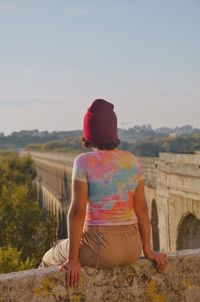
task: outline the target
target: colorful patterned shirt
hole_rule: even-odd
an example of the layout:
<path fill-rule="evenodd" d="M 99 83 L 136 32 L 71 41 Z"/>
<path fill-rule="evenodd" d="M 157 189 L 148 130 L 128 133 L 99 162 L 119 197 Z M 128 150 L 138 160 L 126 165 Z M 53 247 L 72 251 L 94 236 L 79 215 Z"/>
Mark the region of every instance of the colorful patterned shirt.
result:
<path fill-rule="evenodd" d="M 85 224 L 90 225 L 120 225 L 137 223 L 137 219 L 133 207 L 133 195 L 138 182 L 144 178 L 143 167 L 139 160 L 130 152 L 115 149 L 113 150 L 99 150 L 81 154 L 75 158 L 72 175 L 72 179 L 74 179 L 88 183 L 88 201 L 86 213 Z"/>

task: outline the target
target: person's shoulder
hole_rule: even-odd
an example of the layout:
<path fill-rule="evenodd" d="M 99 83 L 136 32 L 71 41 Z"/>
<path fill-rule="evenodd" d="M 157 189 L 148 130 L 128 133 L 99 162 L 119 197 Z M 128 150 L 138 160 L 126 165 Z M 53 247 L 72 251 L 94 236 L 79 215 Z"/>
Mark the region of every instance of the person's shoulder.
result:
<path fill-rule="evenodd" d="M 134 154 L 129 151 L 124 150 L 122 149 L 117 150 L 122 154 L 129 156 L 132 156 Z"/>
<path fill-rule="evenodd" d="M 138 165 L 136 164 L 141 164 L 141 161 L 139 157 L 133 153 L 129 151 L 124 150 L 120 150 L 121 154 L 122 154 L 128 159 L 131 161 L 133 162 L 131 163 Z"/>
<path fill-rule="evenodd" d="M 131 159 L 132 160 L 133 160 L 137 158 L 136 155 L 128 151 L 124 150 L 119 149 L 121 150 L 118 151 L 122 154 L 121 155 Z"/>
<path fill-rule="evenodd" d="M 83 158 L 85 158 L 86 153 L 82 153 L 78 155 L 74 158 L 74 161 L 81 160 Z"/>
<path fill-rule="evenodd" d="M 75 166 L 80 165 L 83 161 L 84 163 L 85 153 L 82 153 L 78 155 L 74 158 L 74 164 Z"/>
<path fill-rule="evenodd" d="M 94 156 L 94 152 L 92 151 L 90 152 L 88 152 L 82 153 L 75 157 L 74 160 L 75 163 L 84 163 L 90 158 L 93 156 Z"/>

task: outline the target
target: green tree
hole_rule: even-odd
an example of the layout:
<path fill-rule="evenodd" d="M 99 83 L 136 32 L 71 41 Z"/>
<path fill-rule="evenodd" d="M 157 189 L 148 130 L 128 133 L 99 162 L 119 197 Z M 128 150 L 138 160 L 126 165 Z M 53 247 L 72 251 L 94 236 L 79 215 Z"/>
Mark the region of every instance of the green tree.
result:
<path fill-rule="evenodd" d="M 16 263 L 18 263 L 18 268 L 27 268 L 36 267 L 39 263 L 46 249 L 48 249 L 56 238 L 56 221 L 53 216 L 41 210 L 36 198 L 36 189 L 34 185 L 34 179 L 36 176 L 36 170 L 32 160 L 28 155 L 21 157 L 15 152 L 3 152 L 0 157 L 0 242 L 1 254 L 0 261 L 7 261 L 3 254 L 8 253 L 10 258 L 13 253 L 13 257 L 17 257 L 18 261 L 13 263 L 12 269 L 16 270 L 17 266 Z M 0 263 L 0 267 L 3 267 L 2 263 Z"/>
<path fill-rule="evenodd" d="M 162 148 L 166 151 L 164 152 L 181 153 L 188 153 L 192 152 L 194 148 L 193 147 L 193 143 L 190 137 L 177 137 L 173 138 L 167 138 L 164 142 L 162 146 Z"/>
<path fill-rule="evenodd" d="M 35 264 L 34 261 L 29 258 L 28 257 L 26 261 L 22 261 L 22 256 L 20 251 L 15 248 L 9 247 L 5 248 L 0 248 L 0 273 L 8 273 L 14 271 L 18 271 L 28 269 L 31 267 L 34 267 Z"/>
<path fill-rule="evenodd" d="M 132 145 L 131 151 L 137 155 L 140 156 L 152 156 L 157 157 L 159 154 L 159 145 L 157 143 L 145 141 L 143 142 L 139 142 Z"/>

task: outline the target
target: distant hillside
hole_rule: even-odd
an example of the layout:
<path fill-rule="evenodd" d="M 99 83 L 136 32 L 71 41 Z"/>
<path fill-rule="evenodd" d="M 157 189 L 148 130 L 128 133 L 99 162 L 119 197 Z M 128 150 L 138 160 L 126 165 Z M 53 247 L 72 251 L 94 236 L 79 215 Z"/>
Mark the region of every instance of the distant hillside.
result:
<path fill-rule="evenodd" d="M 125 150 L 132 152 L 139 156 L 159 156 L 160 152 L 185 153 L 191 153 L 197 150 L 200 150 L 200 134 L 195 134 L 197 135 L 174 137 L 159 137 L 147 136 L 136 139 L 131 142 L 122 141 L 120 147 Z M 44 151 L 51 151 L 71 153 L 76 153 L 85 152 L 86 150 L 81 147 L 79 138 L 74 137 L 72 138 L 67 138 L 63 140 L 55 141 L 48 142 L 44 144 L 32 144 L 27 146 L 25 150 Z"/>
<path fill-rule="evenodd" d="M 59 152 L 74 153 L 78 153 L 86 151 L 86 149 L 82 148 L 80 142 L 80 136 L 72 136 L 74 137 L 70 137 L 60 140 L 55 140 L 51 141 L 41 144 L 38 143 L 36 144 L 33 143 L 26 146 L 25 148 L 26 150 L 39 151 L 50 151 Z"/>
<path fill-rule="evenodd" d="M 70 137 L 75 137 L 73 136 L 81 137 L 82 133 L 83 132 L 79 130 L 69 131 L 54 131 L 50 133 L 48 131 L 44 131 L 40 132 L 36 129 L 31 131 L 25 130 L 11 133 L 11 135 L 7 136 L 0 136 L 0 148 L 11 149 L 21 149 L 25 148 L 28 144 L 41 144 L 46 143 L 53 140 L 57 140 L 64 139 Z"/>
<path fill-rule="evenodd" d="M 139 156 L 158 156 L 160 152 L 187 153 L 191 153 L 197 150 L 200 150 L 200 129 L 195 129 L 191 126 L 187 125 L 182 127 L 170 128 L 165 127 L 154 129 L 149 125 L 145 125 L 141 126 L 137 126 L 129 129 L 118 129 L 119 136 L 121 140 L 121 148 L 134 153 Z M 39 132 L 38 130 L 26 131 L 24 130 L 19 132 L 14 132 L 8 136 L 0 136 L 0 148 L 5 149 L 15 149 L 19 150 L 22 149 L 44 151 L 55 151 L 59 152 L 76 153 L 84 152 L 87 151 L 80 146 L 80 139 L 82 135 L 82 130 L 70 131 L 63 131 L 50 133 L 47 131 Z"/>

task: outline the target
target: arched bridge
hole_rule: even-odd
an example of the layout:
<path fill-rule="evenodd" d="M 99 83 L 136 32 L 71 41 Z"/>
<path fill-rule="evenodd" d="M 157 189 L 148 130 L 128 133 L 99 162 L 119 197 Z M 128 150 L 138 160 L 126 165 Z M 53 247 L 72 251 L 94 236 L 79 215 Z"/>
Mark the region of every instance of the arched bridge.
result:
<path fill-rule="evenodd" d="M 176 250 L 200 247 L 200 154 L 179 154 L 161 153 L 159 158 L 141 158 L 145 168 L 145 192 L 148 206 L 152 229 L 152 244 L 155 250 L 159 250 L 172 251 Z M 49 153 L 31 152 L 30 154 L 34 160 L 37 168 L 38 176 L 36 182 L 37 185 L 38 199 L 42 206 L 55 213 L 59 222 L 59 237 L 66 237 L 66 216 L 70 200 L 72 163 L 74 156 L 60 153 Z"/>

